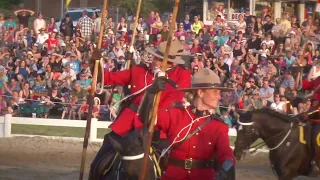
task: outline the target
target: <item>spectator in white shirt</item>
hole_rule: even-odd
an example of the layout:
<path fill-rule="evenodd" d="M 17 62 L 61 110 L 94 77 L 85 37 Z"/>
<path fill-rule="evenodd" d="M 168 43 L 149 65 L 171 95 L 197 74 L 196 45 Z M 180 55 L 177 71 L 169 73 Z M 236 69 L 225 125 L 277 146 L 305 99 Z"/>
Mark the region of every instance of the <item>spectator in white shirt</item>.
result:
<path fill-rule="evenodd" d="M 45 32 L 45 28 L 41 28 L 40 30 L 40 34 L 38 34 L 36 43 L 40 45 L 43 45 L 45 41 L 49 38 L 49 35 Z"/>
<path fill-rule="evenodd" d="M 37 35 L 38 34 L 40 33 L 40 29 L 44 28 L 45 30 L 46 28 L 46 22 L 43 18 L 43 17 L 42 13 L 38 13 L 38 18 L 34 20 L 34 33 L 35 31 Z"/>
<path fill-rule="evenodd" d="M 67 88 L 71 90 L 72 85 L 71 87 L 73 81 L 76 80 L 76 75 L 75 71 L 71 69 L 70 64 L 71 63 L 66 63 L 65 66 L 64 71 L 58 79 L 58 80 L 62 81 L 61 89 L 62 88 Z"/>

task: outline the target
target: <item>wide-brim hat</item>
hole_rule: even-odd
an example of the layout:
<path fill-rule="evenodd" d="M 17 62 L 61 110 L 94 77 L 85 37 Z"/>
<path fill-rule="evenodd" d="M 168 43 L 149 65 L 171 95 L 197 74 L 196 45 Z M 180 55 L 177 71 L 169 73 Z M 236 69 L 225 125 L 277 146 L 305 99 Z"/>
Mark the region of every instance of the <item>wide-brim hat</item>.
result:
<path fill-rule="evenodd" d="M 182 52 L 184 52 L 183 47 L 180 41 L 176 39 L 177 40 L 172 41 L 171 44 L 169 51 L 168 60 L 170 62 L 178 64 L 185 64 L 185 62 L 182 58 L 183 55 L 186 55 Z M 163 41 L 165 42 L 161 42 L 158 49 L 150 48 L 151 47 L 146 48 L 146 51 L 152 55 L 161 59 L 164 59 L 165 52 L 167 44 L 167 41 Z"/>
<path fill-rule="evenodd" d="M 183 88 L 178 90 L 183 91 L 190 91 L 200 89 L 216 89 L 220 90 L 224 92 L 229 92 L 234 91 L 234 89 L 225 87 L 221 84 L 220 77 L 214 72 L 208 68 L 204 68 L 195 73 L 194 76 L 192 78 L 191 87 L 189 88 Z"/>

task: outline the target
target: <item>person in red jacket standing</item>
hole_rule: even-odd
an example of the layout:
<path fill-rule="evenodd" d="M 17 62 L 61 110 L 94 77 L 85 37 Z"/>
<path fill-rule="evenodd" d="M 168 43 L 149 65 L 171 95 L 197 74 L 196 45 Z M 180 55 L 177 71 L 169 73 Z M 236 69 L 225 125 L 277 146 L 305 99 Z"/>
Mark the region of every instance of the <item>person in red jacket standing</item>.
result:
<path fill-rule="evenodd" d="M 165 173 L 160 180 L 176 180 L 180 179 L 199 180 L 235 180 L 235 162 L 229 140 L 228 133 L 229 128 L 225 121 L 216 116 L 212 111 L 218 107 L 221 98 L 220 91 L 234 91 L 230 88 L 226 88 L 221 85 L 219 76 L 208 68 L 204 68 L 196 73 L 193 77 L 191 87 L 187 88 L 182 88 L 181 91 L 187 91 L 194 95 L 193 99 L 190 106 L 186 107 L 159 108 L 157 116 L 157 123 L 155 127 L 162 130 L 167 134 L 170 145 L 166 151 L 170 151 L 168 162 Z M 159 92 L 165 89 L 166 78 L 158 77 L 146 92 L 145 98 L 141 105 L 142 109 L 148 108 L 152 109 L 154 96 Z M 148 118 L 150 112 L 146 111 L 140 111 L 141 119 Z"/>
<path fill-rule="evenodd" d="M 137 111 L 142 100 L 145 91 L 152 83 L 157 73 L 162 65 L 162 61 L 166 47 L 167 42 L 163 42 L 159 45 L 159 49 L 156 53 L 150 48 L 146 49 L 150 54 L 154 56 L 153 60 L 148 60 L 143 64 L 135 65 L 129 70 L 114 72 L 104 71 L 104 84 L 113 86 L 118 85 L 128 86 L 130 87 L 131 101 L 129 107 L 123 109 L 115 121 L 108 127 L 112 129 L 112 132 L 106 135 L 105 139 L 109 136 L 116 138 L 120 138 L 125 135 L 130 131 L 134 129 L 139 129 L 143 127 L 143 124 L 137 115 Z M 184 62 L 181 57 L 183 51 L 181 43 L 177 40 L 172 42 L 169 54 L 168 63 L 168 68 L 166 72 L 169 80 L 169 82 L 166 86 L 166 90 L 161 95 L 159 107 L 165 108 L 177 103 L 182 102 L 185 93 L 177 90 L 176 86 L 183 88 L 190 87 L 191 79 L 190 71 L 181 66 Z M 114 149 L 110 143 L 106 139 L 91 165 L 90 176 L 91 180 L 96 178 L 92 177 L 98 175 L 97 168 L 104 157 L 109 154 L 111 157 L 114 153 Z M 100 59 L 101 53 L 97 52 L 93 53 L 93 60 Z M 162 134 L 161 138 L 166 138 Z"/>

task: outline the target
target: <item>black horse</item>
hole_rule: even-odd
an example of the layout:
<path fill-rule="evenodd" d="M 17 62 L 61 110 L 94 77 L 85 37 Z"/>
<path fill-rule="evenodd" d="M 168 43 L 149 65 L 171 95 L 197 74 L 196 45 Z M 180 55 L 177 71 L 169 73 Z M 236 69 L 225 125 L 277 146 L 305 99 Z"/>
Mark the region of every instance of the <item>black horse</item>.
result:
<path fill-rule="evenodd" d="M 99 180 L 107 180 L 111 179 L 124 180 L 138 180 L 142 166 L 143 162 L 144 154 L 144 146 L 147 134 L 140 131 L 132 131 L 127 135 L 119 139 L 108 138 L 112 145 L 114 147 L 118 154 L 113 164 L 107 168 L 109 171 L 102 176 L 101 173 L 102 171 L 98 170 L 99 174 Z M 152 150 L 155 148 L 152 148 L 150 153 L 146 179 L 151 180 L 159 178 L 161 175 L 162 171 L 157 161 L 159 156 L 159 154 L 155 151 Z M 163 163 L 161 163 L 161 167 L 164 167 Z M 103 171 L 107 171 L 104 168 Z"/>
<path fill-rule="evenodd" d="M 320 146 L 312 134 L 312 129 L 318 125 L 312 127 L 307 123 L 303 123 L 297 118 L 290 117 L 270 109 L 264 108 L 265 109 L 256 110 L 249 112 L 241 113 L 238 122 L 237 135 L 234 152 L 236 159 L 241 160 L 249 150 L 251 145 L 258 139 L 261 138 L 270 151 L 269 154 L 269 159 L 273 169 L 276 173 L 279 180 L 290 180 L 300 175 L 307 176 L 311 174 L 311 165 L 312 159 L 319 168 L 320 166 Z M 319 128 L 317 134 L 319 134 Z"/>

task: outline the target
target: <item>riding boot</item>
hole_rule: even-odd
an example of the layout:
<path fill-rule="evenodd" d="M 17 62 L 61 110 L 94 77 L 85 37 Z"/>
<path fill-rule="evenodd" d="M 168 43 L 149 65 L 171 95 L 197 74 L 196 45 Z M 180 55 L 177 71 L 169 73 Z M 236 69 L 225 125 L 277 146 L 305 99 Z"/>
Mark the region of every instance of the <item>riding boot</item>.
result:
<path fill-rule="evenodd" d="M 106 166 L 111 164 L 116 153 L 115 149 L 114 148 L 108 139 L 110 137 L 121 138 L 120 136 L 113 132 L 110 132 L 104 136 L 104 141 L 100 149 L 97 153 L 92 163 L 91 164 L 89 175 L 89 180 L 99 180 L 104 174 L 105 168 L 107 168 Z"/>

